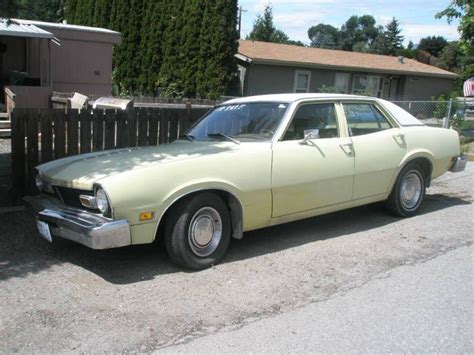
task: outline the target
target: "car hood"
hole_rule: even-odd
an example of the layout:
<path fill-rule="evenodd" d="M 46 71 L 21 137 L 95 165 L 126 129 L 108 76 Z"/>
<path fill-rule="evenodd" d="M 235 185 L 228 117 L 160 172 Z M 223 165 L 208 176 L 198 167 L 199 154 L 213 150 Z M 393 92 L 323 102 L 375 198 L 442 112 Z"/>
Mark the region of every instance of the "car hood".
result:
<path fill-rule="evenodd" d="M 149 147 L 139 147 L 111 150 L 78 155 L 49 162 L 38 166 L 37 169 L 45 181 L 52 185 L 87 190 L 92 190 L 95 183 L 109 176 L 132 170 L 145 168 L 155 165 L 161 165 L 184 160 L 202 158 L 210 154 L 218 154 L 231 151 L 240 147 L 231 142 L 195 142 L 177 141 L 171 144 Z"/>

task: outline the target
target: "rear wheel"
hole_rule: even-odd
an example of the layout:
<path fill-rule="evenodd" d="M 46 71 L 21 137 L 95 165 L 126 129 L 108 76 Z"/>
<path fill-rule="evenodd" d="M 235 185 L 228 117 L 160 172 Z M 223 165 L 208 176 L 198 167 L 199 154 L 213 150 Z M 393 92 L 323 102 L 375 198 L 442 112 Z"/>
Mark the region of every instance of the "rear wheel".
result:
<path fill-rule="evenodd" d="M 231 233 L 231 223 L 230 214 L 228 208 L 222 199 L 215 193 L 205 193 L 195 195 L 180 202 L 173 207 L 166 222 L 165 233 L 165 242 L 168 253 L 173 262 L 184 267 L 197 270 L 209 267 L 221 260 L 227 250 L 230 241 Z"/>
<path fill-rule="evenodd" d="M 423 201 L 426 188 L 425 186 L 424 171 L 418 164 L 410 163 L 402 169 L 398 177 L 392 192 L 387 201 L 387 207 L 395 214 L 402 217 L 411 217 L 417 213 Z"/>

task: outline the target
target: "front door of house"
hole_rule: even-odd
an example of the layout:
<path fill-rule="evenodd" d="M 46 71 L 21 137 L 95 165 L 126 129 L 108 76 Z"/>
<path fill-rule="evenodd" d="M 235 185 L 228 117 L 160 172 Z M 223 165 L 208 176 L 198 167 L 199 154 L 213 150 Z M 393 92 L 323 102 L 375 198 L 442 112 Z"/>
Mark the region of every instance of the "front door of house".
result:
<path fill-rule="evenodd" d="M 400 78 L 393 78 L 390 80 L 389 95 L 388 99 L 391 101 L 399 100 L 398 99 L 398 94 Z"/>

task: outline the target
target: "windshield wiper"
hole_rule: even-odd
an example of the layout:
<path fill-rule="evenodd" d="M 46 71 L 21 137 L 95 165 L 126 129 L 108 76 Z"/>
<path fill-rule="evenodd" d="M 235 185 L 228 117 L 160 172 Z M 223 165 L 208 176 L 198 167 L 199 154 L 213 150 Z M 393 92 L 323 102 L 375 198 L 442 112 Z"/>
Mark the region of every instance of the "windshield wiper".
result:
<path fill-rule="evenodd" d="M 196 139 L 195 138 L 193 135 L 187 134 L 183 134 L 179 136 L 180 140 L 182 138 L 184 138 L 192 142 Z"/>
<path fill-rule="evenodd" d="M 223 138 L 232 142 L 236 144 L 240 144 L 240 141 L 237 140 L 221 132 L 218 132 L 214 133 L 208 133 L 207 136 L 212 138 L 215 137 Z"/>

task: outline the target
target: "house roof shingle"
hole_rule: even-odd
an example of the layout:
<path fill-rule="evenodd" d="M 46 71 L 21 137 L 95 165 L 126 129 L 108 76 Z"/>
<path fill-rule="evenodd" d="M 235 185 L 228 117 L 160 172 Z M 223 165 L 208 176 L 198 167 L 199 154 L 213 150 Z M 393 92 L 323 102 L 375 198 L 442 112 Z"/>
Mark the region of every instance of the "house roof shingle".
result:
<path fill-rule="evenodd" d="M 250 59 L 256 63 L 264 63 L 278 65 L 302 66 L 339 69 L 376 72 L 381 72 L 389 74 L 398 74 L 452 78 L 457 78 L 456 74 L 436 67 L 421 63 L 413 59 L 404 58 L 402 64 L 399 60 L 398 57 L 337 50 L 304 47 L 292 45 L 246 40 L 240 40 L 238 53 Z"/>

